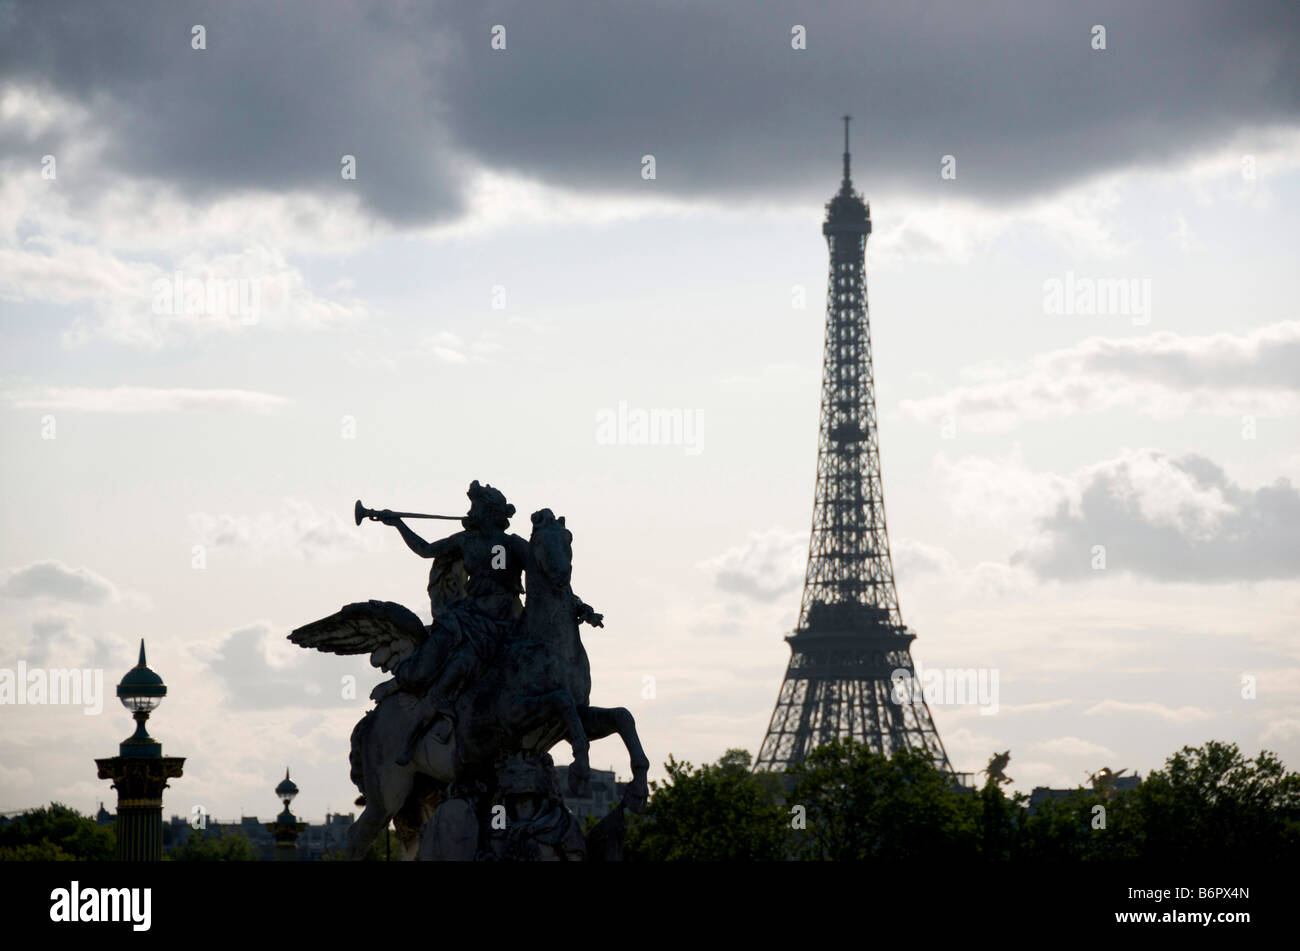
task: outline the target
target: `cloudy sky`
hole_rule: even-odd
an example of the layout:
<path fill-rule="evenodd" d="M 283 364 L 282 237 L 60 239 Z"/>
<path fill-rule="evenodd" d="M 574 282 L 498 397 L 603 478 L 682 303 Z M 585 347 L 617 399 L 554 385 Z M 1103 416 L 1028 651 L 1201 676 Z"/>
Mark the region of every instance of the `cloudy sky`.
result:
<path fill-rule="evenodd" d="M 131 666 L 140 637 L 172 690 L 152 729 L 188 765 L 167 795 L 167 813 L 270 814 L 284 766 L 293 768 L 303 816 L 351 808 L 347 737 L 376 678 L 363 660 L 310 654 L 284 642 L 287 631 L 362 598 L 392 599 L 424 612 L 426 567 L 386 527 L 351 524 L 351 504 L 459 514 L 472 478 L 502 487 L 521 514 L 550 506 L 575 532 L 575 589 L 607 617 L 587 638 L 597 703 L 631 708 L 652 760 L 714 760 L 731 746 L 758 750 L 784 670 L 806 554 L 815 462 L 826 261 L 820 218 L 840 176 L 840 114 L 854 114 L 854 180 L 873 206 L 868 272 L 886 498 L 902 608 L 921 667 L 997 670 L 1000 709 L 936 704 L 933 715 L 957 768 L 974 771 L 1008 747 L 1016 788 L 1077 784 L 1102 765 L 1148 772 L 1179 746 L 1220 738 L 1300 764 L 1300 313 L 1295 237 L 1300 217 L 1300 12 L 1293 3 L 907 3 L 649 3 L 600 10 L 583 3 L 8 3 L 0 8 L 0 666 L 102 668 L 108 689 Z M 59 800 L 85 811 L 113 797 L 93 768 L 130 730 L 115 702 L 94 717 L 68 706 L 0 707 L 0 812 Z M 598 419 L 658 408 L 694 421 L 692 439 L 656 446 L 606 438 Z M 616 739 L 593 746 L 593 765 L 628 771 Z M 346 675 L 359 677 L 358 701 L 341 699 Z"/>

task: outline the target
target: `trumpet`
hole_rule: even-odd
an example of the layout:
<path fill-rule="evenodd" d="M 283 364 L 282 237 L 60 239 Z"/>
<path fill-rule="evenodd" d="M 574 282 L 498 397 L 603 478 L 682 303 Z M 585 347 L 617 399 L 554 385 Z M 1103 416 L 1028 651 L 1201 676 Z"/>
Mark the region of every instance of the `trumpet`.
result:
<path fill-rule="evenodd" d="M 354 514 L 355 522 L 359 526 L 364 519 L 382 520 L 385 513 L 380 510 L 376 510 L 365 507 L 361 501 L 357 500 L 354 507 Z M 461 520 L 464 516 L 443 515 L 403 512 L 391 512 L 387 515 L 398 518 L 420 518 L 424 519 Z"/>

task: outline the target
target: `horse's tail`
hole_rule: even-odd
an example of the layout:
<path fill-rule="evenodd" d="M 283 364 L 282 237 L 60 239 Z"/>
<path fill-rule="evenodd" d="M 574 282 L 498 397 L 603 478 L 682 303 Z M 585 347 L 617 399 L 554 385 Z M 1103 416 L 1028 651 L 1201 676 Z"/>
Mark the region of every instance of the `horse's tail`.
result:
<path fill-rule="evenodd" d="M 354 803 L 362 808 L 366 805 L 364 779 L 364 759 L 362 753 L 362 749 L 370 732 L 374 712 L 373 708 L 365 714 L 352 731 L 349 757 L 350 769 L 350 778 L 362 793 Z"/>

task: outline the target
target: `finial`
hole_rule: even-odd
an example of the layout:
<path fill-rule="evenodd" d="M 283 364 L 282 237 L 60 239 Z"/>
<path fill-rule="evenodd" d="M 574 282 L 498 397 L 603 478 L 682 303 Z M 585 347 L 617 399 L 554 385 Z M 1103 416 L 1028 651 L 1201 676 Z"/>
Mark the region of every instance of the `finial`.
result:
<path fill-rule="evenodd" d="M 139 657 L 137 666 L 142 667 L 147 666 L 146 661 L 144 641 L 142 637 L 140 645 Z"/>

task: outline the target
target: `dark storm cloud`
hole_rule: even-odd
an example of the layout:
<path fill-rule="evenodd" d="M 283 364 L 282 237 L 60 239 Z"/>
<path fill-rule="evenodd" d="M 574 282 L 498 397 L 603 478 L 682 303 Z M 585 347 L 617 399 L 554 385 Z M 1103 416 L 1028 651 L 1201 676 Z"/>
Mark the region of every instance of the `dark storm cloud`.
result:
<path fill-rule="evenodd" d="M 4 78 L 48 85 L 88 105 L 108 139 L 108 162 L 117 173 L 174 182 L 198 196 L 249 188 L 337 193 L 354 188 L 374 212 L 397 223 L 431 220 L 457 212 L 464 171 L 478 164 L 585 189 L 643 191 L 740 199 L 778 195 L 822 198 L 838 177 L 838 114 L 855 113 L 855 179 L 867 189 L 947 190 L 993 202 L 1029 196 L 1114 167 L 1170 161 L 1218 143 L 1239 129 L 1295 123 L 1300 107 L 1300 6 L 1290 2 L 1052 3 L 1035 0 L 996 4 L 898 2 L 603 4 L 555 0 L 545 3 L 425 4 L 55 3 L 7 5 L 0 54 Z M 358 182 L 340 181 L 339 156 L 358 156 Z M 939 180 L 940 156 L 957 156 L 957 181 Z M 189 49 L 192 23 L 207 26 L 207 51 Z M 641 156 L 656 157 L 657 181 L 640 179 Z M 807 50 L 791 49 L 791 26 L 807 28 Z M 4 151 L 37 146 L 6 129 Z M 1106 27 L 1107 50 L 1090 48 L 1092 25 Z M 494 24 L 506 27 L 506 50 L 489 48 Z"/>
<path fill-rule="evenodd" d="M 172 183 L 199 200 L 245 190 L 306 191 L 329 197 L 357 193 L 375 214 L 399 222 L 457 211 L 459 188 L 455 154 L 435 115 L 441 107 L 433 91 L 439 41 L 425 28 L 389 18 L 388 6 L 332 2 L 286 4 L 129 2 L 111 5 L 99 3 L 9 4 L 0 9 L 0 79 L 49 88 L 91 110 L 91 127 L 107 136 L 104 171 L 88 184 L 78 178 L 84 169 L 59 167 L 60 186 L 103 188 L 119 176 Z M 28 146 L 14 131 L 0 141 L 0 155 L 39 145 L 58 158 L 84 131 L 68 127 L 64 142 L 51 142 L 50 131 Z M 342 180 L 341 157 L 349 154 L 357 157 L 357 180 Z M 196 23 L 206 27 L 206 50 L 191 49 L 191 29 Z"/>

